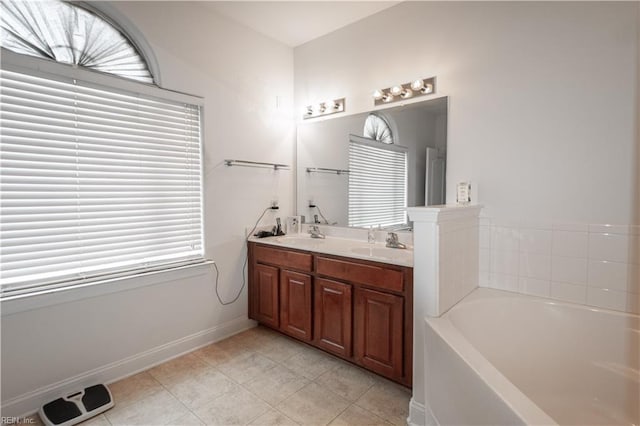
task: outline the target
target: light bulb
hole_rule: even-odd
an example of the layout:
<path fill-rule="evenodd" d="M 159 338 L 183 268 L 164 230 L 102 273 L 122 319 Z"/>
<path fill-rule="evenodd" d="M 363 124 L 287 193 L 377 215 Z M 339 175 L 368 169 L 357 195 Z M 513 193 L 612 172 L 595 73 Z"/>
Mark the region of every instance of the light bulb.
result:
<path fill-rule="evenodd" d="M 424 86 L 424 81 L 421 79 L 417 79 L 411 83 L 411 86 L 412 90 L 416 91 L 420 91 Z"/>
<path fill-rule="evenodd" d="M 308 115 L 312 115 L 313 113 L 313 107 L 311 106 L 307 106 L 305 109 L 305 114 Z"/>
<path fill-rule="evenodd" d="M 318 110 L 320 113 L 324 113 L 325 112 L 327 108 L 325 104 L 324 103 L 320 103 L 318 106 Z"/>
<path fill-rule="evenodd" d="M 403 91 L 403 87 L 399 85 L 398 85 L 391 87 L 390 91 L 393 96 L 399 96 L 402 92 Z"/>
<path fill-rule="evenodd" d="M 433 91 L 433 85 L 431 84 L 427 84 L 422 88 L 421 92 L 424 94 L 432 93 Z"/>
<path fill-rule="evenodd" d="M 387 93 L 383 96 L 382 101 L 386 103 L 393 101 L 393 95 L 391 93 Z"/>
<path fill-rule="evenodd" d="M 406 89 L 400 94 L 401 98 L 406 99 L 412 97 L 413 93 L 411 90 Z"/>
<path fill-rule="evenodd" d="M 383 98 L 385 95 L 383 91 L 379 90 L 375 90 L 373 93 L 373 97 L 375 100 L 379 100 Z"/>

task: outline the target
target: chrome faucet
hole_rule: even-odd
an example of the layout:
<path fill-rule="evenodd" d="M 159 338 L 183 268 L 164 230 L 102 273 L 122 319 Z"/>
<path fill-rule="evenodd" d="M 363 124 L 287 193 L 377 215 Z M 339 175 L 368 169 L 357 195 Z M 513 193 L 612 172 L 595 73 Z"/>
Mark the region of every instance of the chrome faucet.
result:
<path fill-rule="evenodd" d="M 326 238 L 326 236 L 320 232 L 320 231 L 318 227 L 319 226 L 313 225 L 309 228 L 308 232 L 311 236 L 311 238 L 322 239 Z"/>
<path fill-rule="evenodd" d="M 386 247 L 391 248 L 402 249 L 406 249 L 406 245 L 398 241 L 398 235 L 394 232 L 390 232 L 387 234 L 386 243 Z"/>

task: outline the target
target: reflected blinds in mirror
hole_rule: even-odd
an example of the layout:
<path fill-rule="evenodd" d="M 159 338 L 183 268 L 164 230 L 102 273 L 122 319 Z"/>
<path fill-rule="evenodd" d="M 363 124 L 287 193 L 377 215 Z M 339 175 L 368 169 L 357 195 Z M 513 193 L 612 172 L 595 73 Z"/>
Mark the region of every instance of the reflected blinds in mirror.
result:
<path fill-rule="evenodd" d="M 403 224 L 407 222 L 406 216 L 407 194 L 407 149 L 393 144 L 386 144 L 351 135 L 349 147 L 349 165 L 348 214 L 349 226 L 387 226 Z"/>

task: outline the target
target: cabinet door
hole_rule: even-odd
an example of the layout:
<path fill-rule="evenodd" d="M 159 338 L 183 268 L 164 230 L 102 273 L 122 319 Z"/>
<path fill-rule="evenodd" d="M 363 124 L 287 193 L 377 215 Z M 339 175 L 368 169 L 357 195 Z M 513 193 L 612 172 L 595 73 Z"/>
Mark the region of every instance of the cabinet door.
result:
<path fill-rule="evenodd" d="M 327 350 L 342 356 L 350 357 L 352 353 L 352 289 L 351 285 L 324 279 L 316 279 L 315 284 L 314 315 L 315 341 L 317 345 Z"/>
<path fill-rule="evenodd" d="M 354 349 L 356 361 L 367 368 L 387 377 L 397 380 L 402 378 L 403 372 L 403 298 L 395 295 L 359 288 L 355 289 L 355 304 L 354 327 L 355 345 Z"/>
<path fill-rule="evenodd" d="M 279 324 L 278 285 L 278 268 L 257 264 L 254 266 L 254 280 L 253 278 L 254 287 L 252 293 L 253 298 L 252 303 L 252 318 L 267 325 L 278 328 Z"/>
<path fill-rule="evenodd" d="M 311 304 L 312 296 L 311 277 L 310 275 L 284 270 L 282 270 L 280 284 L 280 311 L 281 321 L 280 329 L 284 332 L 300 339 L 307 341 L 311 341 L 312 337 L 312 308 Z"/>

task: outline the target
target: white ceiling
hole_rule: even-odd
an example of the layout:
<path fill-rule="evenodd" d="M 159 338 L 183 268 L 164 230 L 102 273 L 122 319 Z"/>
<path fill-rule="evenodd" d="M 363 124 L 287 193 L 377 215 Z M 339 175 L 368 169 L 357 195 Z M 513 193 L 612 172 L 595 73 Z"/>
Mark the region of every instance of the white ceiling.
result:
<path fill-rule="evenodd" d="M 202 3 L 208 8 L 289 46 L 295 47 L 322 36 L 399 3 L 399 1 L 209 1 Z"/>

